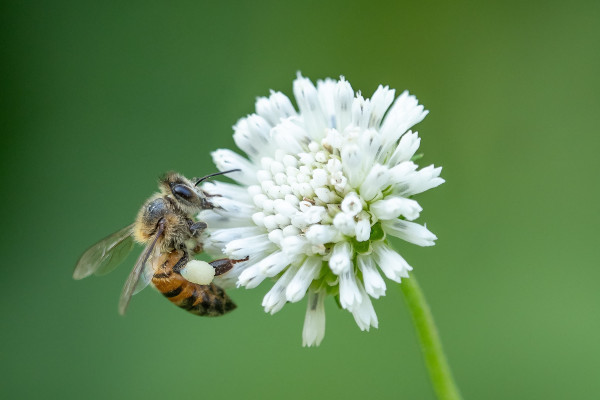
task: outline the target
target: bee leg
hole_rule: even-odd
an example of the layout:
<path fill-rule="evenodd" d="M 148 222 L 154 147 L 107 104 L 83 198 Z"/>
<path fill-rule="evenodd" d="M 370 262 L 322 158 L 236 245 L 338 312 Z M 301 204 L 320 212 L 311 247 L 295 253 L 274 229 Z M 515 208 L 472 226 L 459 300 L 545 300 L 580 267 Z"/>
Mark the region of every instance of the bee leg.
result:
<path fill-rule="evenodd" d="M 237 262 L 247 261 L 248 257 L 245 258 L 240 260 L 232 260 L 227 258 L 215 260 L 208 263 L 215 269 L 215 276 L 221 275 L 227 272 L 233 268 L 234 264 L 239 263 Z"/>
<path fill-rule="evenodd" d="M 212 204 L 209 200 L 205 198 L 201 198 L 201 205 L 202 209 L 211 209 L 216 208 L 216 206 Z"/>
<path fill-rule="evenodd" d="M 190 231 L 192 235 L 192 236 L 196 236 L 206 229 L 207 228 L 207 224 L 203 222 L 199 221 L 201 222 L 196 222 L 191 224 L 190 227 Z"/>
<path fill-rule="evenodd" d="M 189 256 L 187 252 L 188 251 L 183 251 L 183 255 L 182 256 L 173 267 L 172 270 L 177 273 L 180 273 L 181 269 L 183 269 L 188 262 L 189 260 Z"/>
<path fill-rule="evenodd" d="M 211 197 L 222 197 L 222 195 L 220 194 L 211 194 L 203 190 L 202 191 L 203 195 L 208 198 Z"/>
<path fill-rule="evenodd" d="M 203 191 L 201 191 L 203 195 L 201 198 L 201 206 L 203 209 L 207 209 L 220 208 L 212 204 L 208 199 L 212 197 L 223 197 L 219 194 L 209 194 L 208 192 L 201 190 Z"/>
<path fill-rule="evenodd" d="M 234 264 L 233 264 L 232 260 L 226 258 L 224 259 L 220 259 L 209 262 L 209 263 L 215 270 L 215 276 L 221 275 L 233 268 Z"/>

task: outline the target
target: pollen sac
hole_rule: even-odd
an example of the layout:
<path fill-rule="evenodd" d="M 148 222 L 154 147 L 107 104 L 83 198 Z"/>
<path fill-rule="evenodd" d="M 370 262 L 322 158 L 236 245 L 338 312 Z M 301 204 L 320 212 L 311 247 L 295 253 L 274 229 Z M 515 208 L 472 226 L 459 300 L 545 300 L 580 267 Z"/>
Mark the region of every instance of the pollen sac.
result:
<path fill-rule="evenodd" d="M 208 263 L 203 261 L 197 260 L 192 260 L 187 263 L 187 265 L 179 272 L 187 281 L 201 285 L 206 285 L 210 284 L 213 280 L 215 275 L 215 271 L 213 267 Z"/>

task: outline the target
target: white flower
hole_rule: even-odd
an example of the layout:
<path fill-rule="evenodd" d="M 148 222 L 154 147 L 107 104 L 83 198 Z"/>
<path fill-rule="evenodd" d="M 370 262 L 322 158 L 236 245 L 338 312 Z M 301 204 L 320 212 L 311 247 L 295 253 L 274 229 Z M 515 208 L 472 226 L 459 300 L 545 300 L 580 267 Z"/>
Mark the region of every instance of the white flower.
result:
<path fill-rule="evenodd" d="M 235 259 L 250 258 L 238 264 L 228 273 L 214 281 L 226 287 L 234 284 L 254 288 L 269 277 L 276 282 L 262 302 L 266 312 L 276 313 L 288 302 L 298 302 L 308 294 L 307 309 L 303 332 L 303 345 L 318 345 L 324 337 L 325 326 L 324 299 L 327 294 L 336 296 L 341 307 L 351 312 L 362 331 L 379 325 L 370 299 L 385 295 L 386 286 L 380 272 L 395 283 L 408 276 L 411 266 L 386 243 L 387 234 L 421 246 L 432 246 L 437 237 L 424 226 L 410 221 L 418 218 L 422 209 L 411 196 L 437 186 L 445 181 L 439 177 L 442 168 L 427 167 L 420 170 L 412 160 L 420 144 L 418 133 L 408 130 L 428 115 L 415 97 L 404 92 L 395 100 L 395 91 L 381 85 L 369 100 L 354 92 L 346 79 L 318 81 L 316 87 L 306 78 L 299 75 L 293 85 L 298 112 L 286 96 L 278 92 L 257 100 L 256 113 L 240 120 L 234 127 L 234 141 L 247 158 L 224 148 L 213 153 L 213 159 L 219 170 L 241 169 L 230 175 L 239 185 L 216 182 L 205 183 L 201 189 L 214 196 L 209 199 L 218 208 L 203 211 L 199 218 L 209 224 L 205 246 L 207 250 Z"/>

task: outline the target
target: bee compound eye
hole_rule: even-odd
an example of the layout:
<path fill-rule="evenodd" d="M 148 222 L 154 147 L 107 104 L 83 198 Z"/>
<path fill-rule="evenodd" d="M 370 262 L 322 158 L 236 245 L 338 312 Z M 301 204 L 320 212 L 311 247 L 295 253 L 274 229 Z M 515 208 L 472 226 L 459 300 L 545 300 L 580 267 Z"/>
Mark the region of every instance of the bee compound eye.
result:
<path fill-rule="evenodd" d="M 180 184 L 176 185 L 172 188 L 173 195 L 174 194 L 187 200 L 192 200 L 194 196 L 192 190 L 190 189 L 186 186 Z"/>

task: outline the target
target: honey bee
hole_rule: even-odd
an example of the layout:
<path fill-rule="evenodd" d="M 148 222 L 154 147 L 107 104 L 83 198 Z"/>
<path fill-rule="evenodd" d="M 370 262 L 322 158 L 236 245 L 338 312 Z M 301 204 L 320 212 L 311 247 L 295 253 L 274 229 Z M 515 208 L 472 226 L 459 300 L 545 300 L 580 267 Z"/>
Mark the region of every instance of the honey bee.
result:
<path fill-rule="evenodd" d="M 240 171 L 236 169 L 208 175 L 199 179 L 193 178 L 194 183 L 181 175 L 170 171 L 158 181 L 160 192 L 150 197 L 141 208 L 134 223 L 112 234 L 89 248 L 79 259 L 73 274 L 74 279 L 82 279 L 92 274 L 103 275 L 111 271 L 123 261 L 131 250 L 135 241 L 146 246 L 138 259 L 123 288 L 119 303 L 119 313 L 123 315 L 133 294 L 137 293 L 151 282 L 167 298 L 176 305 L 194 314 L 204 316 L 219 316 L 233 310 L 236 306 L 223 289 L 212 283 L 204 285 L 191 282 L 182 276 L 185 267 L 195 254 L 202 252 L 202 245 L 200 235 L 207 227 L 206 223 L 193 220 L 193 215 L 204 209 L 216 208 L 209 200 L 210 196 L 196 186 L 206 179 L 218 175 Z M 213 267 L 215 276 L 226 273 L 238 262 L 246 260 L 233 260 L 225 258 L 207 263 Z"/>

